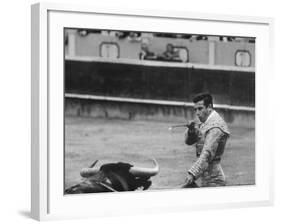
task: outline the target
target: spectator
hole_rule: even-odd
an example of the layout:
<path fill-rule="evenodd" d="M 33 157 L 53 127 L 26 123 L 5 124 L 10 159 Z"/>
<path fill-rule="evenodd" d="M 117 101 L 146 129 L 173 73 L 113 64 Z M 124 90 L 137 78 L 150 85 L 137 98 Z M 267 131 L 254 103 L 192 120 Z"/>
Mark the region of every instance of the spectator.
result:
<path fill-rule="evenodd" d="M 147 43 L 142 43 L 141 46 L 141 51 L 139 55 L 139 58 L 142 60 L 153 60 L 157 59 L 157 57 L 155 53 L 150 51 Z"/>
<path fill-rule="evenodd" d="M 180 60 L 178 51 L 175 50 L 174 46 L 170 43 L 166 45 L 166 51 L 161 55 L 159 57 L 160 60 L 175 61 L 176 61 Z"/>
<path fill-rule="evenodd" d="M 119 31 L 116 36 L 121 40 L 122 39 L 124 39 L 128 37 L 129 33 L 130 32 L 123 31 Z"/>
<path fill-rule="evenodd" d="M 154 38 L 153 33 L 141 33 L 141 39 L 142 43 L 147 43 L 147 44 L 151 42 L 153 38 Z"/>
<path fill-rule="evenodd" d="M 128 40 L 132 42 L 137 42 L 141 41 L 140 33 L 134 32 L 130 32 L 128 36 Z"/>

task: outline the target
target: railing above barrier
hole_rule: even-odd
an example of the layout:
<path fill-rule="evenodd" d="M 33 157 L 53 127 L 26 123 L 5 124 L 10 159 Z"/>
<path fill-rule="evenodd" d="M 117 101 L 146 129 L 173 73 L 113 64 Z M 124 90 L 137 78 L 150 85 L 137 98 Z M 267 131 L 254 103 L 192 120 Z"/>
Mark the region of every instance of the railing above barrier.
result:
<path fill-rule="evenodd" d="M 219 65 L 213 65 L 203 64 L 179 62 L 169 62 L 144 60 L 128 59 L 122 58 L 114 59 L 98 57 L 90 56 L 65 56 L 65 60 L 71 61 L 92 62 L 101 62 L 117 64 L 139 65 L 147 66 L 164 67 L 188 68 L 202 69 L 211 70 L 234 71 L 249 72 L 255 72 L 255 68 L 253 67 L 239 67 L 235 66 Z"/>

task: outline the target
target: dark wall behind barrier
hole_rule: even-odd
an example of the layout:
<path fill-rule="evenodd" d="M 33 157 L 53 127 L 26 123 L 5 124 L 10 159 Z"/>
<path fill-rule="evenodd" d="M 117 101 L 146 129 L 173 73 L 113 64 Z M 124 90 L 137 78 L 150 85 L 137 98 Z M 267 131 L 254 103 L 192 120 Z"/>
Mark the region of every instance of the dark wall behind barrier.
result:
<path fill-rule="evenodd" d="M 255 73 L 251 72 L 212 70 L 191 68 L 173 67 L 165 67 L 116 63 L 98 62 L 88 62 L 65 60 L 65 93 L 80 93 L 107 96 L 135 98 L 148 99 L 153 99 L 191 102 L 194 94 L 207 91 L 213 94 L 216 104 L 226 104 L 240 106 L 255 106 Z"/>

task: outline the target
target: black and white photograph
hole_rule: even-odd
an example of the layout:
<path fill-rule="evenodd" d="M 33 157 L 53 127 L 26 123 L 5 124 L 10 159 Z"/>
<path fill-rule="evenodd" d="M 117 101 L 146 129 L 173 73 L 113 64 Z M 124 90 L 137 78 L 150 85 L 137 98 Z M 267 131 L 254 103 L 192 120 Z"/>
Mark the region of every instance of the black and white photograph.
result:
<path fill-rule="evenodd" d="M 195 188 L 200 192 L 205 188 L 256 185 L 255 154 L 255 68 L 256 38 L 249 36 L 229 36 L 189 33 L 155 32 L 147 32 L 135 30 L 107 30 L 87 28 L 65 27 L 62 39 L 64 43 L 64 189 L 64 195 L 92 193 L 109 193 L 129 191 L 190 190 Z"/>
<path fill-rule="evenodd" d="M 120 218 L 123 224 L 128 217 L 128 222 L 181 222 L 186 219 L 190 222 L 229 221 L 234 223 L 253 220 L 257 212 L 248 212 L 254 207 L 272 206 L 275 201 L 275 175 L 274 168 L 277 157 L 275 150 L 278 141 L 274 132 L 278 125 L 278 115 L 275 90 L 278 82 L 274 73 L 275 43 L 274 32 L 275 18 L 238 12 L 223 11 L 213 2 L 207 5 L 219 11 L 208 10 L 199 9 L 194 11 L 186 5 L 182 7 L 174 2 L 165 10 L 161 10 L 160 4 L 153 8 L 146 7 L 128 8 L 118 2 L 119 7 L 88 5 L 48 3 L 32 3 L 31 10 L 31 140 L 31 210 L 30 217 L 39 221 L 90 218 Z M 249 219 L 238 219 L 237 209 L 245 210 Z M 135 214 L 144 219 L 135 219 Z M 166 213 L 171 219 L 163 218 Z M 227 212 L 228 207 L 234 210 Z M 151 220 L 152 215 L 157 219 Z"/>

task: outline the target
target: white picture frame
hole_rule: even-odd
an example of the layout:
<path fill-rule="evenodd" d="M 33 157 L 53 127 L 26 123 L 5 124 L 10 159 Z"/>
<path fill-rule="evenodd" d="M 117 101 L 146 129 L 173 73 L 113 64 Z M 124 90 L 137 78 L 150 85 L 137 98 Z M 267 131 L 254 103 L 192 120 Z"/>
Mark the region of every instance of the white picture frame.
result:
<path fill-rule="evenodd" d="M 124 9 L 103 9 L 90 6 L 70 5 L 43 3 L 32 5 L 32 152 L 32 184 L 31 213 L 32 217 L 38 220 L 65 219 L 87 217 L 116 216 L 120 215 L 174 211 L 178 212 L 182 211 L 211 208 L 240 207 L 267 205 L 273 204 L 273 147 L 269 134 L 264 134 L 263 130 L 267 128 L 272 121 L 269 112 L 265 110 L 268 101 L 266 91 L 271 88 L 270 77 L 272 73 L 271 64 L 273 45 L 273 19 L 267 18 L 179 12 L 133 10 L 129 12 Z M 63 45 L 62 41 L 63 27 L 83 27 L 117 29 L 132 29 L 136 27 L 152 31 L 164 31 L 168 29 L 173 32 L 181 30 L 185 32 L 187 26 L 195 33 L 221 34 L 222 31 L 225 35 L 244 35 L 255 36 L 257 40 L 256 47 L 256 143 L 256 184 L 252 186 L 239 186 L 223 188 L 211 188 L 198 190 L 172 190 L 141 193 L 134 193 L 86 195 L 69 197 L 63 195 L 62 183 L 63 167 L 63 82 Z M 151 21 L 156 23 L 147 23 Z"/>

